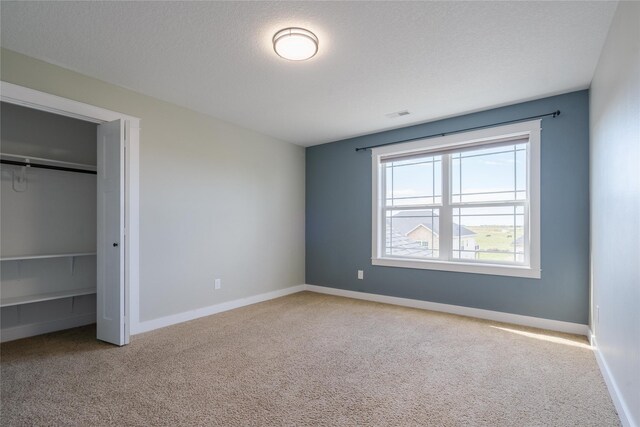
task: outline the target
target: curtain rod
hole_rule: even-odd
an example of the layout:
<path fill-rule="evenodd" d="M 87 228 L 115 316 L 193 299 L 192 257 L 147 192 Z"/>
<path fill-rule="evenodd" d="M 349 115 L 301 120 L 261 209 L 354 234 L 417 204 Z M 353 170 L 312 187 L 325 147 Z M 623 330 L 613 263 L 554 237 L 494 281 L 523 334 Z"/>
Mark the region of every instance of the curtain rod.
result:
<path fill-rule="evenodd" d="M 401 140 L 369 146 L 361 147 L 355 149 L 356 152 L 368 150 L 374 148 L 385 146 L 393 145 L 401 143 L 438 137 L 474 130 L 484 129 L 487 128 L 524 121 L 551 116 L 555 118 L 561 114 L 560 110 L 556 110 L 556 111 L 549 113 L 532 116 L 524 118 L 500 122 L 488 125 L 479 126 L 463 129 L 424 136 Z"/>
<path fill-rule="evenodd" d="M 71 172 L 75 172 L 89 174 L 96 174 L 98 172 L 84 169 L 73 168 L 58 166 L 47 165 L 34 163 L 17 161 L 7 160 L 1 159 L 0 163 L 5 164 L 21 166 L 40 168 L 47 169 L 64 171 Z"/>

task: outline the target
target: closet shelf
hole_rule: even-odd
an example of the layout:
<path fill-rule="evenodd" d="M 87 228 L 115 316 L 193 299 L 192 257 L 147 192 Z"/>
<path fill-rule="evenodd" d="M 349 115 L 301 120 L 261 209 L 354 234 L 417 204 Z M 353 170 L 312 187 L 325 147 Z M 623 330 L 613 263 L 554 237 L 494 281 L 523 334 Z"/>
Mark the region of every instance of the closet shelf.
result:
<path fill-rule="evenodd" d="M 0 307 L 5 307 L 18 305 L 39 302 L 85 295 L 96 294 L 96 287 L 92 288 L 84 288 L 62 291 L 46 293 L 18 297 L 0 298 Z"/>
<path fill-rule="evenodd" d="M 58 160 L 36 157 L 22 155 L 10 153 L 0 153 L 0 158 L 9 160 L 26 161 L 32 161 L 40 163 L 44 163 L 51 166 L 56 166 L 72 168 L 79 168 L 84 169 L 90 171 L 96 171 L 97 169 L 96 165 L 62 161 Z"/>
<path fill-rule="evenodd" d="M 36 255 L 29 255 L 17 256 L 1 257 L 0 261 L 8 261 L 23 260 L 38 259 L 57 258 L 68 257 L 91 256 L 96 255 L 96 252 L 79 252 L 77 253 L 50 254 Z"/>

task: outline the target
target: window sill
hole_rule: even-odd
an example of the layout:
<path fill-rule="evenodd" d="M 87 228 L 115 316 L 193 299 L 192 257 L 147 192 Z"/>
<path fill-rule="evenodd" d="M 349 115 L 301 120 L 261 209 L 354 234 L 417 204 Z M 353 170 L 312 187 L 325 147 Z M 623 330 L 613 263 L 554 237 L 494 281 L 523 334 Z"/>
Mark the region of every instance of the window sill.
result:
<path fill-rule="evenodd" d="M 372 258 L 372 265 L 379 266 L 420 269 L 446 271 L 479 274 L 484 274 L 505 276 L 541 279 L 541 270 L 523 266 L 517 266 L 494 264 L 485 264 L 426 260 L 393 258 Z"/>

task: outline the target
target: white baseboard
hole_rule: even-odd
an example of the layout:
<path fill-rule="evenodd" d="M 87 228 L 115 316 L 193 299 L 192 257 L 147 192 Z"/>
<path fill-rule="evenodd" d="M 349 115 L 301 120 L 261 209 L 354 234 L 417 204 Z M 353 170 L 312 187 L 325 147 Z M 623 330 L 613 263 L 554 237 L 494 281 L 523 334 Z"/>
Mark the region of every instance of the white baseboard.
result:
<path fill-rule="evenodd" d="M 201 308 L 164 317 L 142 322 L 132 326 L 131 335 L 137 334 L 180 323 L 242 307 L 257 303 L 300 292 L 305 290 L 305 285 L 298 285 L 296 286 L 239 299 Z"/>
<path fill-rule="evenodd" d="M 591 343 L 599 367 L 606 384 L 615 407 L 621 422 L 624 427 L 638 427 L 638 425 L 632 418 L 631 413 L 622 396 L 615 380 L 611 373 L 607 363 L 597 346 L 596 336 L 591 335 Z"/>
<path fill-rule="evenodd" d="M 304 289 L 314 292 L 396 305 L 428 310 L 448 313 L 477 318 L 555 331 L 587 336 L 589 335 L 589 326 L 585 325 L 574 323 L 494 311 L 432 302 L 367 293 L 313 285 L 306 285 Z"/>
<path fill-rule="evenodd" d="M 338 289 L 307 284 L 295 286 L 279 290 L 226 302 L 164 317 L 138 323 L 132 326 L 131 334 L 133 335 L 188 321 L 245 306 L 304 291 L 308 291 L 370 301 L 448 313 L 544 329 L 581 335 L 589 336 L 589 329 L 587 325 L 500 312 L 432 302 Z"/>
<path fill-rule="evenodd" d="M 71 317 L 47 322 L 26 324 L 0 330 L 0 342 L 6 342 L 42 334 L 96 323 L 96 313 L 91 313 L 78 316 Z"/>

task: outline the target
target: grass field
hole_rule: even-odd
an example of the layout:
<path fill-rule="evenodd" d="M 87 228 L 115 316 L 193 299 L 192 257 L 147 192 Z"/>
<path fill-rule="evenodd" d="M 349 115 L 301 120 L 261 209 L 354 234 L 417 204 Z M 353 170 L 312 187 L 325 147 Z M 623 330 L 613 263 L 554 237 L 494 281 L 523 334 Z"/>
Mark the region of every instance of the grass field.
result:
<path fill-rule="evenodd" d="M 475 239 L 480 251 L 490 251 L 495 253 L 482 253 L 478 254 L 479 259 L 502 261 L 513 261 L 513 255 L 505 252 L 511 252 L 515 249 L 513 245 L 514 239 L 514 231 L 513 227 L 508 228 L 497 226 L 468 226 L 467 228 L 476 233 Z M 515 231 L 515 239 L 523 235 L 523 227 L 517 227 Z"/>

